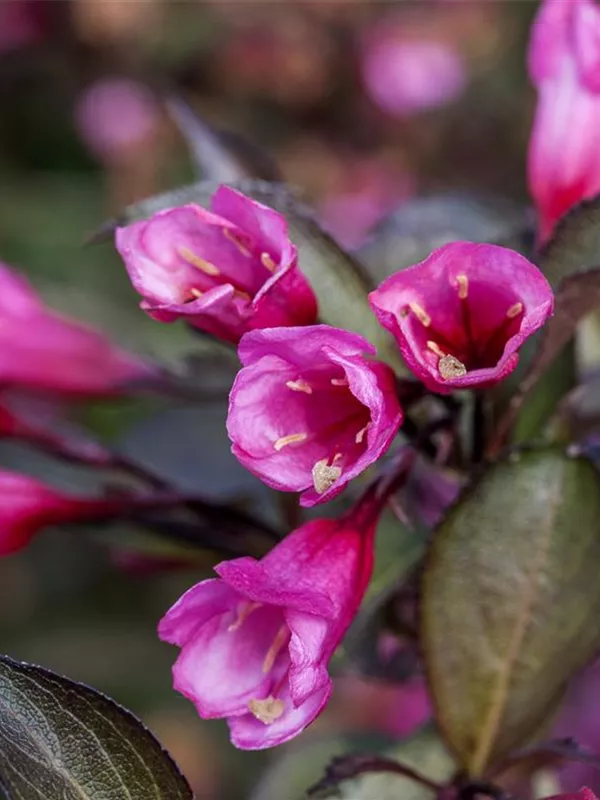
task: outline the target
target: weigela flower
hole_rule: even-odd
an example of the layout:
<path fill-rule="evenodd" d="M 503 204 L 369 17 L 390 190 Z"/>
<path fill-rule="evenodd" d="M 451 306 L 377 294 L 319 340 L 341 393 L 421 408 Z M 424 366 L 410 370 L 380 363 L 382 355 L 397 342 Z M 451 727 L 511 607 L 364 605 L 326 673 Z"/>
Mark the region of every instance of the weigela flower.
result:
<path fill-rule="evenodd" d="M 364 51 L 362 65 L 363 78 L 368 94 L 374 103 L 387 113 L 394 116 L 405 116 L 447 104 L 461 94 L 467 82 L 467 69 L 459 51 L 450 41 L 428 40 L 403 36 L 400 30 L 394 30 L 394 21 L 384 20 L 382 25 L 376 26 L 368 37 Z"/>
<path fill-rule="evenodd" d="M 371 574 L 373 559 L 373 535 L 379 510 L 368 499 L 340 520 L 320 519 L 309 522 L 288 536 L 260 561 L 247 557 L 220 563 L 215 569 L 220 578 L 202 581 L 184 594 L 159 623 L 159 637 L 182 648 L 173 669 L 174 688 L 193 702 L 202 718 L 227 718 L 233 743 L 241 749 L 261 749 L 278 745 L 297 735 L 319 715 L 329 698 L 333 687 L 326 666 L 358 609 Z"/>
<path fill-rule="evenodd" d="M 553 292 L 543 274 L 529 261 L 514 251 L 494 245 L 455 242 L 439 248 L 423 261 L 389 277 L 370 296 L 370 303 L 381 324 L 393 333 L 408 366 L 431 391 L 448 394 L 451 390 L 490 386 L 504 378 L 514 370 L 518 362 L 518 350 L 525 340 L 542 326 L 553 310 Z"/>
<path fill-rule="evenodd" d="M 309 284 L 297 267 L 297 251 L 289 238 L 286 220 L 281 214 L 223 185 L 212 197 L 211 212 L 193 204 L 161 211 L 149 219 L 117 230 L 116 244 L 135 288 L 144 298 L 141 306 L 150 316 L 166 323 L 184 317 L 191 324 L 220 338 L 236 343 L 246 331 L 267 327 L 312 324 L 317 316 L 316 298 Z"/>
<path fill-rule="evenodd" d="M 0 387 L 17 387 L 59 393 L 63 395 L 100 396 L 116 394 L 125 390 L 128 384 L 152 377 L 155 372 L 149 365 L 112 345 L 103 335 L 75 321 L 64 318 L 46 307 L 27 281 L 0 262 Z"/>
<path fill-rule="evenodd" d="M 109 500 L 81 498 L 66 495 L 28 476 L 5 470 L 0 470 L 0 555 L 7 555 L 25 547 L 39 530 L 45 526 L 89 519 L 112 509 L 115 504 Z"/>
<path fill-rule="evenodd" d="M 396 396 L 394 374 L 388 366 L 366 357 L 374 354 L 375 348 L 359 335 L 323 325 L 301 328 L 273 328 L 246 334 L 239 345 L 239 356 L 244 367 L 238 374 L 231 390 L 227 425 L 233 452 L 243 465 L 270 486 L 279 490 L 302 492 L 301 505 L 308 506 L 329 500 L 340 492 L 348 482 L 359 474 L 383 454 L 396 434 L 402 420 L 402 412 Z"/>
<path fill-rule="evenodd" d="M 600 192 L 600 151 L 595 133 L 600 126 L 600 9 L 594 0 L 544 0 L 533 26 L 529 50 L 529 70 L 531 78 L 538 91 L 538 102 L 529 150 L 528 171 L 530 190 L 537 206 L 540 220 L 540 240 L 546 240 L 557 222 L 572 206 Z"/>

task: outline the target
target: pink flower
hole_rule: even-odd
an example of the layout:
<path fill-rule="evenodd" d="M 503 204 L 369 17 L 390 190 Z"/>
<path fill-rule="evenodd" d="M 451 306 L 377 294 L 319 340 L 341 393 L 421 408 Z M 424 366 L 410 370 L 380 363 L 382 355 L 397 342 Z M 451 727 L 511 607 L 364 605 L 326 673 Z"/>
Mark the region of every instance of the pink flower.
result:
<path fill-rule="evenodd" d="M 600 192 L 600 151 L 595 133 L 600 126 L 600 8 L 591 0 L 544 0 L 533 26 L 529 50 L 529 70 L 531 78 L 538 91 L 538 102 L 529 150 L 528 173 L 530 189 L 540 216 L 540 240 L 547 240 L 557 222 L 572 206 Z"/>
<path fill-rule="evenodd" d="M 367 39 L 362 62 L 362 73 L 367 92 L 374 103 L 390 115 L 405 116 L 449 103 L 464 90 L 467 80 L 466 68 L 460 53 L 451 42 L 408 37 L 402 34 L 402 27 L 386 19 L 372 31 Z"/>
<path fill-rule="evenodd" d="M 127 384 L 151 377 L 154 373 L 152 368 L 135 357 L 115 347 L 99 333 L 76 322 L 62 317 L 45 306 L 26 279 L 0 263 L 0 387 L 16 387 L 55 392 L 65 395 L 94 396 L 112 395 L 124 390 Z"/>
<path fill-rule="evenodd" d="M 157 102 L 151 91 L 139 82 L 124 77 L 111 77 L 99 80 L 88 86 L 80 99 L 75 112 L 75 119 L 80 135 L 91 151 L 101 159 L 130 155 L 132 150 L 150 139 L 158 127 L 160 120 L 160 110 Z"/>
<path fill-rule="evenodd" d="M 369 499 L 341 520 L 320 519 L 309 522 L 288 536 L 262 559 L 244 558 L 223 562 L 215 568 L 220 578 L 203 581 L 186 592 L 159 623 L 159 637 L 183 649 L 173 668 L 174 688 L 192 701 L 203 719 L 226 717 L 234 744 L 241 749 L 261 749 L 278 745 L 296 736 L 319 715 L 329 698 L 333 687 L 326 666 L 358 609 L 371 574 L 373 558 L 373 534 L 380 506 Z"/>
<path fill-rule="evenodd" d="M 402 412 L 396 396 L 394 374 L 388 366 L 364 357 L 375 353 L 375 348 L 359 335 L 323 325 L 301 328 L 273 328 L 246 334 L 239 346 L 239 356 L 244 367 L 238 374 L 231 390 L 227 425 L 233 452 L 243 465 L 270 486 L 283 491 L 303 492 L 300 504 L 309 506 L 332 499 L 354 478 L 380 457 L 388 448 L 402 421 Z"/>
<path fill-rule="evenodd" d="M 317 313 L 316 298 L 309 284 L 297 267 L 297 252 L 288 235 L 287 223 L 282 215 L 223 185 L 212 197 L 211 212 L 192 204 L 159 212 L 150 219 L 117 230 L 116 244 L 136 289 L 144 298 L 140 306 L 153 318 L 167 323 L 184 316 L 191 324 L 220 338 L 236 343 L 246 331 L 266 327 L 310 324 L 315 321 Z"/>
<path fill-rule="evenodd" d="M 528 337 L 542 326 L 553 310 L 553 293 L 541 271 L 521 255 L 503 247 L 465 242 L 454 242 L 438 249 L 423 261 L 388 278 L 370 296 L 371 305 L 380 323 L 394 334 L 406 363 L 431 391 L 447 393 L 454 389 L 490 386 L 504 378 L 514 370 L 518 361 L 518 349 Z"/>
<path fill-rule="evenodd" d="M 551 798 L 547 798 L 547 800 L 598 800 L 597 796 L 589 789 L 584 786 L 581 790 L 575 793 L 563 794 L 555 796 Z"/>
<path fill-rule="evenodd" d="M 595 753 L 600 752 L 600 659 L 596 661 L 578 674 L 571 681 L 548 739 L 574 738 L 583 749 Z M 559 781 L 562 788 L 568 791 L 572 791 L 585 784 L 596 792 L 600 792 L 600 774 L 594 766 L 584 762 L 564 760 L 559 766 Z"/>
<path fill-rule="evenodd" d="M 88 519 L 113 508 L 114 502 L 97 499 L 79 498 L 65 495 L 28 476 L 0 469 L 0 556 L 10 554 L 25 547 L 39 530 L 45 526 Z"/>

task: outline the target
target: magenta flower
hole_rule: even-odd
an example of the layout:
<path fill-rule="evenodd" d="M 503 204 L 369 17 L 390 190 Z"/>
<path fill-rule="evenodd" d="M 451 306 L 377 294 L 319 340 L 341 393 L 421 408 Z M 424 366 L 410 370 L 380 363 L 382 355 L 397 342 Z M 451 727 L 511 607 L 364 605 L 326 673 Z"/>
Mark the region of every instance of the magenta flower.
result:
<path fill-rule="evenodd" d="M 375 508 L 370 500 L 341 520 L 320 519 L 309 522 L 288 536 L 260 561 L 248 557 L 220 563 L 215 569 L 220 578 L 202 581 L 184 594 L 159 623 L 159 637 L 183 649 L 173 668 L 174 688 L 192 701 L 203 719 L 226 717 L 234 744 L 241 749 L 261 749 L 278 745 L 296 736 L 319 715 L 329 698 L 333 687 L 326 667 L 357 611 L 372 572 L 374 527 L 381 506 Z"/>
<path fill-rule="evenodd" d="M 115 501 L 74 497 L 63 494 L 28 476 L 0 469 L 0 556 L 8 555 L 25 547 L 40 529 L 49 525 L 80 521 L 110 513 L 115 507 Z M 119 501 L 119 505 L 124 506 L 123 502 Z"/>
<path fill-rule="evenodd" d="M 75 121 L 81 137 L 92 153 L 102 160 L 110 160 L 130 157 L 134 149 L 148 143 L 155 134 L 160 123 L 160 107 L 152 92 L 144 85 L 128 78 L 114 76 L 100 79 L 88 86 L 81 95 L 75 110 Z"/>
<path fill-rule="evenodd" d="M 45 306 L 26 279 L 0 263 L 0 387 L 15 387 L 56 392 L 64 395 L 95 396 L 113 395 L 126 390 L 127 384 L 152 377 L 155 370 L 137 358 L 115 347 L 99 333 L 76 322 L 62 317 Z"/>
<path fill-rule="evenodd" d="M 396 434 L 403 417 L 396 395 L 394 374 L 388 366 L 365 357 L 374 353 L 376 349 L 359 335 L 323 325 L 301 328 L 273 328 L 246 334 L 239 346 L 239 356 L 244 367 L 238 374 L 231 390 L 227 425 L 233 452 L 243 465 L 270 486 L 283 491 L 303 492 L 300 503 L 309 506 L 332 499 L 353 479 L 383 454 Z"/>
<path fill-rule="evenodd" d="M 541 241 L 548 238 L 558 220 L 575 204 L 600 192 L 600 149 L 597 144 L 596 132 L 600 126 L 600 8 L 591 0 L 544 0 L 533 26 L 529 50 L 529 70 L 531 78 L 538 91 L 538 102 L 529 150 L 528 171 L 529 185 L 539 213 Z"/>
<path fill-rule="evenodd" d="M 454 242 L 438 249 L 422 262 L 389 277 L 370 296 L 371 305 L 380 323 L 394 334 L 407 365 L 430 390 L 445 394 L 455 389 L 491 386 L 506 377 L 517 365 L 519 348 L 528 337 L 542 326 L 553 310 L 553 293 L 541 271 L 521 255 L 503 247 L 465 242 Z"/>
<path fill-rule="evenodd" d="M 599 800 L 596 796 L 589 788 L 583 787 L 579 792 L 573 793 L 557 795 L 551 798 L 547 798 L 547 800 Z"/>
<path fill-rule="evenodd" d="M 467 83 L 467 69 L 461 54 L 452 42 L 439 39 L 424 39 L 405 34 L 406 25 L 396 23 L 394 19 L 387 18 L 374 27 L 367 37 L 362 58 L 362 73 L 367 92 L 373 102 L 385 112 L 393 116 L 406 116 L 450 103 L 461 94 Z"/>
<path fill-rule="evenodd" d="M 169 322 L 184 316 L 192 325 L 235 344 L 246 331 L 267 327 L 312 324 L 317 316 L 316 298 L 308 282 L 297 267 L 297 252 L 288 235 L 287 223 L 282 215 L 223 185 L 212 198 L 211 212 L 192 204 L 159 212 L 150 219 L 117 230 L 116 243 L 134 286 L 144 299 L 140 305 L 148 314 L 159 321 Z"/>

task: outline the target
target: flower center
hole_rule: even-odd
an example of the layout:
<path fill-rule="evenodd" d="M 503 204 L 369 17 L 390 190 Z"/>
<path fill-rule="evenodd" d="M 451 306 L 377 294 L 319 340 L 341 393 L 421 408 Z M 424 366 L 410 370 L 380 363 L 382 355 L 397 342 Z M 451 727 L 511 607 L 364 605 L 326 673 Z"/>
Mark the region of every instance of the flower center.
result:
<path fill-rule="evenodd" d="M 477 330 L 477 324 L 469 305 L 470 288 L 468 275 L 461 274 L 455 277 L 455 286 L 460 304 L 460 323 L 464 333 L 463 341 L 458 343 L 453 342 L 435 327 L 434 320 L 424 307 L 414 302 L 409 303 L 402 312 L 403 316 L 412 313 L 423 328 L 427 329 L 426 348 L 437 357 L 437 369 L 442 380 L 451 380 L 461 377 L 474 370 L 494 367 L 501 358 L 507 339 L 519 330 L 521 319 L 525 310 L 522 302 L 518 301 L 508 306 L 504 316 L 491 333 L 489 331 L 482 335 Z"/>
<path fill-rule="evenodd" d="M 311 472 L 314 489 L 319 494 L 326 492 L 342 475 L 344 458 L 351 458 L 350 450 L 363 445 L 370 425 L 370 416 L 368 410 L 349 390 L 349 382 L 345 375 L 337 376 L 328 368 L 319 368 L 285 382 L 285 388 L 298 395 L 299 416 L 307 429 L 295 431 L 280 437 L 273 442 L 273 448 L 278 452 L 290 446 L 326 444 L 326 452 L 315 460 Z"/>

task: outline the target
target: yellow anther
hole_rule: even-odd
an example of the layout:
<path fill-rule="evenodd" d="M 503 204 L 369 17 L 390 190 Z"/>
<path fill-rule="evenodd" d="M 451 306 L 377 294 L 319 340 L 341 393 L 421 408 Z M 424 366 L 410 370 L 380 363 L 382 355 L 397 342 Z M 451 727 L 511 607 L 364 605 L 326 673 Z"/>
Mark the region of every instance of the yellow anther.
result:
<path fill-rule="evenodd" d="M 251 302 L 252 300 L 251 296 L 247 293 L 241 290 L 235 288 L 234 293 L 234 297 L 244 300 L 248 302 Z"/>
<path fill-rule="evenodd" d="M 270 696 L 264 699 L 251 699 L 248 704 L 249 711 L 260 721 L 266 725 L 271 724 L 281 717 L 284 711 L 285 706 L 283 701 Z"/>
<path fill-rule="evenodd" d="M 196 288 L 191 288 L 189 291 L 191 295 L 192 295 L 197 298 L 198 298 L 202 297 L 204 293 L 200 290 Z"/>
<path fill-rule="evenodd" d="M 355 437 L 355 441 L 357 444 L 361 444 L 368 430 L 369 426 L 368 424 L 363 427 L 363 428 L 359 430 Z"/>
<path fill-rule="evenodd" d="M 307 438 L 307 433 L 302 432 L 288 435 L 280 438 L 274 443 L 274 447 L 276 451 L 279 451 L 290 444 L 304 442 Z"/>
<path fill-rule="evenodd" d="M 427 343 L 427 348 L 437 355 L 440 359 L 446 356 L 446 354 L 439 346 L 436 342 L 429 340 Z"/>
<path fill-rule="evenodd" d="M 242 602 L 238 607 L 236 620 L 232 624 L 228 626 L 227 631 L 229 632 L 233 632 L 239 629 L 252 612 L 261 606 L 261 603 L 255 602 Z"/>
<path fill-rule="evenodd" d="M 469 280 L 467 276 L 463 274 L 456 276 L 456 280 L 458 285 L 458 295 L 461 300 L 465 300 L 468 296 L 469 288 Z"/>
<path fill-rule="evenodd" d="M 508 309 L 506 313 L 507 318 L 512 319 L 516 317 L 523 312 L 523 305 L 521 302 L 517 302 Z"/>
<path fill-rule="evenodd" d="M 336 386 L 345 387 L 349 385 L 348 379 L 346 378 L 332 378 L 330 382 L 334 386 Z"/>
<path fill-rule="evenodd" d="M 467 374 L 467 370 L 464 364 L 459 360 L 453 356 L 449 355 L 444 355 L 440 360 L 438 364 L 438 369 L 442 378 L 445 380 L 461 377 Z"/>
<path fill-rule="evenodd" d="M 198 256 L 186 247 L 179 247 L 177 251 L 181 257 L 185 259 L 190 264 L 211 277 L 219 276 L 221 273 L 219 269 L 213 264 Z"/>
<path fill-rule="evenodd" d="M 266 252 L 262 252 L 260 258 L 261 262 L 265 268 L 271 272 L 275 272 L 277 265 L 270 255 Z"/>
<path fill-rule="evenodd" d="M 223 233 L 225 237 L 233 244 L 234 244 L 241 254 L 247 257 L 251 257 L 252 254 L 239 238 L 231 230 L 227 228 L 223 228 Z"/>
<path fill-rule="evenodd" d="M 299 392 L 303 392 L 309 395 L 311 395 L 313 391 L 309 383 L 302 379 L 295 381 L 287 381 L 285 386 L 293 391 Z"/>
<path fill-rule="evenodd" d="M 328 464 L 328 459 L 322 459 L 314 464 L 312 471 L 313 482 L 315 490 L 318 494 L 322 494 L 329 489 L 342 474 L 342 469 L 334 464 Z M 334 462 L 340 458 L 342 454 L 337 454 L 334 458 Z"/>
<path fill-rule="evenodd" d="M 410 302 L 409 306 L 411 310 L 421 323 L 425 327 L 429 327 L 432 321 L 430 316 L 418 303 Z"/>
<path fill-rule="evenodd" d="M 272 668 L 279 653 L 287 642 L 289 635 L 289 628 L 285 624 L 280 627 L 270 648 L 266 655 L 262 669 L 263 673 L 267 674 Z"/>

